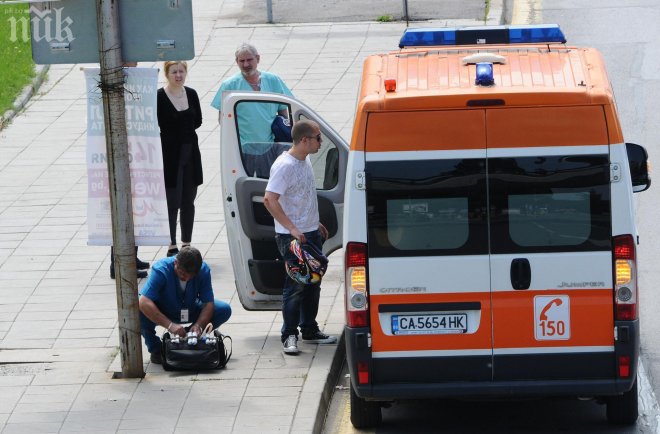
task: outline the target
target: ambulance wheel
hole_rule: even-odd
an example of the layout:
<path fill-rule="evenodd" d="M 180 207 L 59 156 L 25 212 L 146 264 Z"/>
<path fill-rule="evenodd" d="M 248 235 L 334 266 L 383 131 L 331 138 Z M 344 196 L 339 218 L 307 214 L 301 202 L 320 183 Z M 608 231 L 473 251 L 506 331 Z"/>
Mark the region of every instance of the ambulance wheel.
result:
<path fill-rule="evenodd" d="M 374 428 L 380 425 L 382 421 L 382 416 L 380 404 L 378 402 L 368 401 L 358 396 L 351 385 L 350 390 L 350 398 L 351 422 L 354 427 L 359 429 L 368 428 Z"/>
<path fill-rule="evenodd" d="M 608 397 L 606 401 L 606 409 L 607 419 L 609 423 L 619 425 L 631 425 L 635 423 L 638 417 L 638 391 L 637 380 L 635 380 L 631 389 L 631 390 L 620 395 Z"/>

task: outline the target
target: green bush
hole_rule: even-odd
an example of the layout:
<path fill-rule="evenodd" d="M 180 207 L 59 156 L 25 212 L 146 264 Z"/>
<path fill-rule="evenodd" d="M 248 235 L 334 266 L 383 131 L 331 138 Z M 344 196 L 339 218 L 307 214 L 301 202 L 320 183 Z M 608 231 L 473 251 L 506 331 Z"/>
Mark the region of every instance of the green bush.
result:
<path fill-rule="evenodd" d="M 12 106 L 15 99 L 34 76 L 34 63 L 31 56 L 31 46 L 29 28 L 29 4 L 10 4 L 6 5 L 0 4 L 0 65 L 2 65 L 2 82 L 0 86 L 0 116 Z"/>

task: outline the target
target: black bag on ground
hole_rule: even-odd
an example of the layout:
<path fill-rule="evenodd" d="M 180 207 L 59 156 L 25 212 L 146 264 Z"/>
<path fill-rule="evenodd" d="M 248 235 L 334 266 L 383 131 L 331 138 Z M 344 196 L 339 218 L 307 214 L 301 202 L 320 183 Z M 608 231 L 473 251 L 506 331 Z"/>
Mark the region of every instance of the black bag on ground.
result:
<path fill-rule="evenodd" d="M 165 370 L 169 371 L 173 370 L 182 371 L 203 371 L 224 368 L 231 357 L 232 351 L 232 341 L 230 336 L 222 335 L 219 331 L 214 331 L 212 336 L 216 338 L 210 340 L 198 337 L 197 343 L 193 345 L 189 344 L 187 338 L 172 339 L 171 335 L 167 332 L 163 335 L 162 344 L 162 365 Z M 225 344 L 229 343 L 229 349 Z"/>

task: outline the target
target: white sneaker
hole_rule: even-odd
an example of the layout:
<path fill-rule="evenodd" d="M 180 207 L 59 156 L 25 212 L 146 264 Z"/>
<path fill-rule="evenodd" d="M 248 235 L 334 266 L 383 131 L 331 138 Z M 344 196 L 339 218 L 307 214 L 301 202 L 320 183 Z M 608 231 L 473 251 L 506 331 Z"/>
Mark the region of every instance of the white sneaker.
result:
<path fill-rule="evenodd" d="M 283 352 L 286 354 L 298 354 L 299 350 L 297 346 L 297 337 L 294 335 L 289 335 L 283 344 Z"/>

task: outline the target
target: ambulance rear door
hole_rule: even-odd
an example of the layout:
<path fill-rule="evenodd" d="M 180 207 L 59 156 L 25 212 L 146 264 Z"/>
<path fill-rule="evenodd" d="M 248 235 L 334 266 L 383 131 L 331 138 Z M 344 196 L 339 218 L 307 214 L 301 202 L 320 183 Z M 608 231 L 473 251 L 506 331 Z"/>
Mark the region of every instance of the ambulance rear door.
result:
<path fill-rule="evenodd" d="M 489 260 L 488 256 L 485 110 L 440 110 L 373 113 L 369 114 L 365 158 L 367 205 L 368 270 L 373 384 L 424 384 L 457 381 L 490 381 L 492 377 L 492 355 Z"/>
<path fill-rule="evenodd" d="M 612 262 L 612 231 L 609 145 L 604 113 L 600 106 L 501 108 L 487 109 L 489 222 L 493 327 L 493 377 L 495 381 L 520 380 L 586 380 L 611 379 L 615 376 Z"/>
<path fill-rule="evenodd" d="M 278 94 L 247 92 L 229 92 L 223 96 L 221 121 L 221 154 L 222 199 L 230 254 L 239 298 L 243 306 L 249 310 L 281 310 L 281 297 L 285 274 L 284 268 L 274 240 L 274 220 L 264 206 L 263 198 L 269 175 L 270 167 L 277 157 L 290 148 L 291 143 L 275 142 L 271 133 L 271 125 L 259 125 L 251 116 L 263 109 L 270 113 L 286 111 L 290 120 L 311 119 L 319 124 L 322 136 L 322 145 L 318 153 L 309 156 L 314 169 L 318 199 L 320 220 L 329 231 L 329 238 L 322 247 L 326 255 L 341 247 L 344 182 L 348 149 L 346 142 L 322 119 L 303 103 L 293 98 Z"/>

